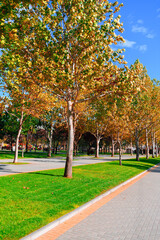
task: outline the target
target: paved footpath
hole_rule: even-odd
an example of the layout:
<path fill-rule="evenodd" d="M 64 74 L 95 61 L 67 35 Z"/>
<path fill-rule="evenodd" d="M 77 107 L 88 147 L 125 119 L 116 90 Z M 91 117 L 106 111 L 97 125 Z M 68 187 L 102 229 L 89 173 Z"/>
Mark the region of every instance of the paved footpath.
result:
<path fill-rule="evenodd" d="M 160 166 L 158 166 L 132 185 L 125 190 L 120 193 L 105 204 L 103 205 L 97 210 L 75 225 L 61 235 L 61 232 L 56 233 L 60 236 L 57 238 L 56 239 L 50 230 L 50 234 L 43 235 L 37 239 L 51 240 L 55 239 L 60 240 L 160 240 Z M 57 227 L 57 231 L 62 231 L 58 229 L 61 228 Z M 65 223 L 63 223 L 63 228 L 65 228 Z"/>
<path fill-rule="evenodd" d="M 29 164 L 16 165 L 8 164 L 3 164 L 3 162 L 11 162 L 14 160 L 0 160 L 0 176 L 2 176 L 10 174 L 23 173 L 27 172 L 44 170 L 60 168 L 64 168 L 65 166 L 65 157 L 56 157 L 54 158 L 47 158 L 23 159 L 19 159 L 18 162 L 22 162 L 29 163 Z M 118 156 L 116 156 L 113 158 L 107 155 L 103 155 L 103 157 L 98 158 L 100 159 L 96 159 L 92 156 L 76 157 L 77 161 L 73 161 L 73 166 L 89 164 L 98 163 L 102 162 L 118 160 Z M 130 155 L 124 155 L 123 154 L 122 159 L 125 159 L 134 158 L 135 156 L 134 157 Z"/>

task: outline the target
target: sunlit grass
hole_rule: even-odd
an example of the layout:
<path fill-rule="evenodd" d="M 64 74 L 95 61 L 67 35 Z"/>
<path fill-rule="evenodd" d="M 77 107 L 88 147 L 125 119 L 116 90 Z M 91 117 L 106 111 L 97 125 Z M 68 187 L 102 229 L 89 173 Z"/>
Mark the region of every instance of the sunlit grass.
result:
<path fill-rule="evenodd" d="M 48 158 L 47 153 L 48 152 L 43 152 L 37 151 L 39 152 L 24 152 L 24 158 Z M 14 159 L 14 152 L 6 151 L 0 151 L 0 159 Z M 61 153 L 57 153 L 59 154 L 52 154 L 52 157 L 60 156 L 65 157 L 65 154 Z M 22 154 L 23 153 L 19 152 L 18 157 L 22 159 Z"/>
<path fill-rule="evenodd" d="M 73 179 L 67 179 L 63 177 L 64 169 L 59 169 L 22 174 L 0 177 L 0 224 L 0 239 L 11 240 L 19 239 L 65 214 L 71 211 L 77 207 L 94 198 L 104 192 L 134 176 L 160 162 L 160 158 L 152 159 L 147 160 L 143 159 L 139 162 L 132 160 L 127 160 L 123 161 L 123 166 L 119 166 L 118 161 L 73 167 Z"/>
<path fill-rule="evenodd" d="M 47 152 L 38 151 L 36 152 L 24 152 L 24 157 L 22 157 L 22 152 L 19 152 L 18 157 L 19 158 L 21 159 L 26 158 L 49 158 Z M 14 152 L 8 151 L 0 151 L 0 159 L 14 159 Z M 59 151 L 61 152 L 57 152 L 57 154 L 53 154 L 52 152 L 51 157 L 66 157 L 66 151 Z M 75 157 L 74 155 L 74 158 L 79 157 L 85 157 L 89 155 L 79 153 L 78 154 L 77 153 Z M 92 155 L 93 157 L 95 156 L 93 155 Z"/>

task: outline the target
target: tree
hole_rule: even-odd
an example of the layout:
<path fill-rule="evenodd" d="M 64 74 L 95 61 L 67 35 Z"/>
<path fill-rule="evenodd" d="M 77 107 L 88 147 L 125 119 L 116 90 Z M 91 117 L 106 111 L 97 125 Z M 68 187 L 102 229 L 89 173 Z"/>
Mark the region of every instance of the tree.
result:
<path fill-rule="evenodd" d="M 156 140 L 156 131 L 157 133 L 159 131 L 160 117 L 159 113 L 160 109 L 160 90 L 159 86 L 157 86 L 153 84 L 152 90 L 151 88 L 150 93 L 150 102 L 149 107 L 150 111 L 148 115 L 149 115 L 148 124 L 149 125 L 148 127 L 151 133 L 152 147 L 152 157 L 154 158 L 157 151 Z M 153 83 L 153 81 L 151 82 Z"/>
<path fill-rule="evenodd" d="M 139 149 L 140 151 L 139 143 L 140 137 L 143 133 L 143 131 L 149 127 L 148 122 L 149 124 L 150 110 L 151 110 L 150 106 L 151 95 L 150 93 L 153 85 L 148 75 L 145 67 L 137 60 L 131 67 L 131 71 L 138 80 L 139 78 L 139 86 L 138 91 L 134 94 L 130 107 L 129 116 L 130 120 L 130 124 L 133 126 L 135 135 L 136 151 L 136 160 L 139 161 Z"/>
<path fill-rule="evenodd" d="M 27 115 L 25 122 L 23 124 L 22 133 L 25 137 L 25 145 L 26 143 L 25 149 L 26 153 L 28 152 L 30 136 L 31 134 L 31 132 L 35 127 L 36 129 L 39 123 L 39 119 L 31 115 L 29 115 L 28 117 Z"/>
<path fill-rule="evenodd" d="M 13 34 L 16 32 L 10 30 L 12 30 L 9 22 L 16 18 L 20 10 L 23 9 L 24 11 L 24 8 L 30 6 L 28 5 L 33 5 L 39 4 L 41 5 L 47 3 L 47 1 L 43 0 L 34 0 L 34 4 L 32 0 L 13 0 L 15 1 L 10 0 L 4 1 L 6 0 L 1 0 L 0 5 L 0 43 L 0 47 L 3 47 L 4 45 L 4 40 L 14 39 L 14 36 L 16 41 L 16 35 Z"/>
<path fill-rule="evenodd" d="M 32 84 L 28 85 L 28 83 L 26 88 L 24 88 L 22 84 L 24 80 L 24 77 L 20 71 L 20 64 L 18 64 L 20 60 L 18 60 L 18 58 L 15 52 L 11 57 L 11 52 L 5 52 L 1 57 L 0 65 L 1 67 L 1 75 L 3 82 L 2 82 L 4 90 L 8 97 L 8 101 L 6 102 L 5 109 L 9 114 L 17 118 L 17 120 L 19 125 L 16 140 L 14 162 L 15 164 L 18 160 L 18 150 L 19 140 L 22 129 L 23 124 L 29 115 L 34 115 L 32 116 L 37 117 L 45 110 L 49 110 L 52 105 L 50 104 L 51 98 L 48 101 L 48 95 L 47 95 L 43 92 L 37 91 L 37 88 L 35 92 L 35 86 Z M 27 90 L 31 89 L 32 91 L 30 92 Z M 26 76 L 25 80 L 25 82 L 27 78 Z"/>
<path fill-rule="evenodd" d="M 78 149 L 78 144 L 79 142 L 82 137 L 82 136 L 86 131 L 86 124 L 87 118 L 85 113 L 83 111 L 79 117 L 76 122 L 76 128 L 74 124 L 75 129 L 74 136 L 75 136 L 74 139 L 74 156 L 76 156 Z"/>
<path fill-rule="evenodd" d="M 73 120 L 74 110 L 78 103 L 88 100 L 110 92 L 110 88 L 114 85 L 115 76 L 112 76 L 112 70 L 113 66 L 112 61 L 122 62 L 121 50 L 113 51 L 111 45 L 119 42 L 123 42 L 123 38 L 115 33 L 123 31 L 119 16 L 113 17 L 119 10 L 121 5 L 117 6 L 118 2 L 112 3 L 105 1 L 97 2 L 97 0 L 80 1 L 71 1 L 51 1 L 44 6 L 41 6 L 25 8 L 25 12 L 20 12 L 18 20 L 10 24 L 17 30 L 16 34 L 18 39 L 15 44 L 14 48 L 18 49 L 17 54 L 20 58 L 21 67 L 20 71 L 22 72 L 25 80 L 27 76 L 27 84 L 34 84 L 47 91 L 51 95 L 57 96 L 61 100 L 65 101 L 67 106 L 68 124 L 68 147 L 65 170 L 64 177 L 72 177 L 72 169 L 73 149 L 74 137 Z M 20 25 L 25 21 L 28 26 L 17 29 L 16 24 Z M 23 81 L 23 85 L 26 89 L 26 81 Z M 24 39 L 20 39 L 20 35 L 24 36 Z M 13 46 L 8 47 L 14 51 Z M 26 12 L 28 16 L 26 19 Z"/>
<path fill-rule="evenodd" d="M 105 133 L 108 125 L 107 124 L 108 121 L 107 116 L 108 110 L 108 106 L 107 101 L 106 103 L 104 99 L 100 99 L 102 100 L 91 102 L 93 103 L 88 106 L 87 120 L 86 124 L 87 130 L 87 132 L 89 132 L 95 137 L 96 141 L 96 152 L 95 157 L 99 158 L 99 147 L 100 141 Z"/>
<path fill-rule="evenodd" d="M 61 105 L 60 107 L 60 103 L 57 103 L 50 111 L 45 114 L 43 112 L 42 121 L 41 119 L 41 124 L 46 131 L 47 135 L 48 143 L 48 157 L 51 157 L 52 146 L 53 134 L 55 124 L 61 121 L 62 117 L 62 113 L 63 109 Z"/>
<path fill-rule="evenodd" d="M 15 142 L 16 134 L 17 136 L 18 125 L 17 118 L 13 116 L 6 112 L 3 112 L 3 115 L 2 113 L 0 122 L 1 130 L 1 138 L 5 138 L 6 140 L 10 145 L 11 151 L 13 151 L 13 143 Z"/>

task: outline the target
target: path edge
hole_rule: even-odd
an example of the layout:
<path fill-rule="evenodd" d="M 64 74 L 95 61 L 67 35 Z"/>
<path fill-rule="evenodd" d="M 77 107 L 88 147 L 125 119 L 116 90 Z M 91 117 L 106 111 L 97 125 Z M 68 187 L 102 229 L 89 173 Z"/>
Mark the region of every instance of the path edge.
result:
<path fill-rule="evenodd" d="M 135 180 L 141 176 L 146 174 L 148 172 L 154 168 L 159 166 L 160 164 L 160 163 L 157 164 L 139 174 L 131 178 L 115 187 L 109 190 L 95 198 L 86 203 L 74 210 L 57 219 L 46 225 L 37 230 L 22 238 L 19 240 L 34 240 L 41 236 L 42 235 L 46 233 L 52 229 L 56 227 L 62 223 L 63 223 L 74 216 L 87 208 L 93 204 L 97 202 L 103 198 L 114 192 L 120 188 Z"/>

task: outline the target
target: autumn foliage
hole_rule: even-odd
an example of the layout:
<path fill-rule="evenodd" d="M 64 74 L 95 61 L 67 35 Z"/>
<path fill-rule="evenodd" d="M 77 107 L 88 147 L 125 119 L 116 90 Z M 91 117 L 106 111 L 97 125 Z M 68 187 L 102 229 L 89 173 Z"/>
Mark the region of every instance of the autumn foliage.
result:
<path fill-rule="evenodd" d="M 119 49 L 113 50 L 115 45 L 123 43 L 125 39 L 120 35 L 123 31 L 123 25 L 120 21 L 120 16 L 118 12 L 123 5 L 115 2 L 91 0 L 65 1 L 58 0 L 58 1 L 15 1 L 10 5 L 3 1 L 0 7 L 3 13 L 2 20 L 0 27 L 2 31 L 0 45 L 2 49 L 2 54 L 0 62 L 2 85 L 5 91 L 8 95 L 8 102 L 7 111 L 9 108 L 10 114 L 19 114 L 19 122 L 23 121 L 25 115 L 32 115 L 38 118 L 46 118 L 58 107 L 66 116 L 61 116 L 66 122 L 68 129 L 68 146 L 65 171 L 64 176 L 72 178 L 72 166 L 74 143 L 77 145 L 82 132 L 87 131 L 91 132 L 97 140 L 97 151 L 96 156 L 99 157 L 99 144 L 101 139 L 106 135 L 111 136 L 118 145 L 121 153 L 121 146 L 124 139 L 128 139 L 131 135 L 136 140 L 137 156 L 137 161 L 139 157 L 139 142 L 144 133 L 145 129 L 152 132 L 154 136 L 158 136 L 158 131 L 157 124 L 159 124 L 158 109 L 159 111 L 159 85 L 155 86 L 149 77 L 145 68 L 138 60 L 129 68 L 123 58 L 123 49 Z M 54 113 L 50 118 L 51 130 L 53 126 L 53 117 L 56 122 L 56 118 L 62 115 L 57 112 L 57 117 Z M 85 127 L 81 128 L 85 121 Z M 118 67 L 117 63 L 122 66 Z M 12 9 L 8 7 L 12 5 Z"/>

